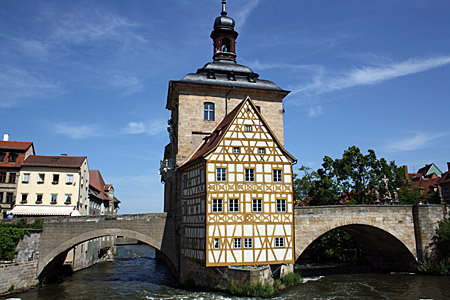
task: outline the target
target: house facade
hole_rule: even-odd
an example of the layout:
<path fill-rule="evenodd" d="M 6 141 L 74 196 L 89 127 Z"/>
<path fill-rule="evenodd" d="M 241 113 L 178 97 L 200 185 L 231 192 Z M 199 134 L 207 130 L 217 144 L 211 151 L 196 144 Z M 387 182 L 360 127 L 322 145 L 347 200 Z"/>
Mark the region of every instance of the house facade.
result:
<path fill-rule="evenodd" d="M 13 209 L 17 195 L 17 187 L 19 180 L 19 175 L 22 164 L 27 157 L 35 154 L 34 147 L 32 142 L 23 142 L 9 141 L 9 135 L 5 134 L 3 139 L 0 143 L 0 206 L 1 210 L 0 214 L 0 218 L 6 218 L 7 214 Z"/>
<path fill-rule="evenodd" d="M 248 97 L 225 117 L 191 157 L 181 168 L 183 181 L 182 195 L 183 207 L 184 245 L 184 257 L 197 261 L 207 267 L 282 264 L 294 263 L 292 163 L 296 160 L 286 152 L 252 101 Z"/>
<path fill-rule="evenodd" d="M 104 180 L 99 170 L 89 170 L 89 195 L 90 215 L 113 215 L 117 214 L 119 207 L 120 202 L 114 195 L 114 187 L 110 184 L 105 184 Z"/>
<path fill-rule="evenodd" d="M 20 173 L 16 199 L 16 205 L 11 214 L 17 216 L 58 216 L 89 215 L 89 200 L 88 196 L 89 174 L 87 159 L 85 156 L 46 156 L 32 155 L 27 157 L 23 163 Z"/>

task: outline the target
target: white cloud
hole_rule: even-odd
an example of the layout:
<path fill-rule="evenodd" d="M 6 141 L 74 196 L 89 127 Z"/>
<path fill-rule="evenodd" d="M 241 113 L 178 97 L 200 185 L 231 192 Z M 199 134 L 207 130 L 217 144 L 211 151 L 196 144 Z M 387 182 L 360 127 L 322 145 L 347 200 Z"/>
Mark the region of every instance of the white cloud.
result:
<path fill-rule="evenodd" d="M 121 132 L 121 133 L 126 134 L 147 134 L 151 136 L 154 136 L 161 133 L 165 131 L 167 126 L 167 121 L 157 120 L 155 120 L 148 123 L 140 122 L 131 122 L 126 125 Z"/>
<path fill-rule="evenodd" d="M 102 126 L 97 124 L 81 125 L 76 125 L 72 123 L 62 122 L 60 123 L 54 123 L 50 124 L 51 129 L 58 134 L 65 135 L 73 139 L 82 139 L 95 137 L 102 136 Z"/>
<path fill-rule="evenodd" d="M 237 12 L 238 13 L 234 13 L 234 17 L 232 17 L 236 20 L 236 24 L 241 27 L 243 27 L 247 18 L 250 14 L 258 5 L 260 1 L 261 0 L 249 0 L 244 2 L 245 4 L 242 5 Z"/>
<path fill-rule="evenodd" d="M 403 62 L 387 64 L 379 66 L 372 66 L 357 68 L 345 73 L 326 78 L 324 74 L 313 78 L 313 82 L 307 85 L 299 86 L 295 88 L 292 94 L 306 93 L 319 94 L 359 86 L 375 84 L 400 77 L 422 72 L 450 64 L 450 56 L 437 56 L 439 57 L 426 58 L 424 59 L 414 58 Z"/>
<path fill-rule="evenodd" d="M 437 140 L 449 135 L 450 133 L 437 133 L 431 134 L 423 132 L 415 132 L 410 136 L 405 138 L 399 139 L 389 144 L 384 147 L 386 151 L 391 152 L 411 151 L 431 147 L 430 144 Z"/>
<path fill-rule="evenodd" d="M 116 74 L 110 78 L 108 82 L 110 86 L 116 87 L 122 89 L 122 91 L 121 95 L 124 96 L 128 96 L 142 92 L 144 89 L 144 84 L 138 78 L 134 76 L 126 77 L 120 74 Z"/>
<path fill-rule="evenodd" d="M 15 67 L 0 67 L 0 107 L 13 107 L 26 100 L 35 99 L 52 99 L 63 95 L 67 92 L 61 83 L 48 79 L 39 74 L 36 74 L 27 70 Z"/>

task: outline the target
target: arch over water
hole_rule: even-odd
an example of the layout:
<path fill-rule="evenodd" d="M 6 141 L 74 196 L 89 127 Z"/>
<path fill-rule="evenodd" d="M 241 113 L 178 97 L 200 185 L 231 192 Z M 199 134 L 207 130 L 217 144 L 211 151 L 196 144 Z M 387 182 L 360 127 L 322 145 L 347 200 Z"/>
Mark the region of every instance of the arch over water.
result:
<path fill-rule="evenodd" d="M 400 240 L 396 236 L 385 230 L 372 225 L 360 224 L 350 224 L 328 229 L 323 229 L 319 231 L 316 231 L 316 237 L 305 243 L 303 247 L 296 248 L 296 260 L 298 260 L 306 250 L 310 246 L 322 236 L 327 233 L 337 229 L 340 229 L 352 235 L 358 244 L 362 251 L 361 255 L 369 260 L 372 266 L 377 268 L 404 271 L 416 270 L 417 265 L 417 261 L 415 256 L 411 250 Z"/>

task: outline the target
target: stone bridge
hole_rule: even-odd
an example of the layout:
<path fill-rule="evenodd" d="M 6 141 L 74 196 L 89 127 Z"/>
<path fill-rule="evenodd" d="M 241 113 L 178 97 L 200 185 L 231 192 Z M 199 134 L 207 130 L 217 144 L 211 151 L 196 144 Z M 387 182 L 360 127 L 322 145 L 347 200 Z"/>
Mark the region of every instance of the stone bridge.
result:
<path fill-rule="evenodd" d="M 295 246 L 296 260 L 300 257 L 308 246 L 322 235 L 332 230 L 339 228 L 353 235 L 363 250 L 363 254 L 375 267 L 404 270 L 410 270 L 415 268 L 418 261 L 422 261 L 431 242 L 438 223 L 443 218 L 443 208 L 439 205 L 417 206 L 345 206 L 304 207 L 295 209 Z M 38 269 L 39 276 L 58 256 L 62 256 L 73 247 L 85 241 L 104 236 L 122 236 L 138 240 L 153 247 L 163 254 L 173 271 L 177 273 L 179 269 L 179 260 L 180 246 L 177 239 L 177 227 L 174 221 L 164 213 L 106 216 L 91 216 L 47 219 L 41 234 Z"/>
<path fill-rule="evenodd" d="M 339 206 L 315 206 L 295 208 L 295 246 L 296 260 L 300 257 L 308 246 L 318 238 L 329 231 L 339 228 L 351 234 L 363 250 L 363 255 L 371 262 L 374 267 L 404 270 L 415 270 L 418 261 L 422 261 L 429 252 L 432 239 L 439 221 L 443 218 L 444 208 L 440 205 L 405 206 L 365 205 L 350 206 L 346 205 Z"/>
<path fill-rule="evenodd" d="M 178 247 L 176 240 L 176 231 L 174 223 L 168 218 L 166 213 L 151 213 L 147 214 L 125 215 L 92 216 L 57 218 L 46 219 L 40 239 L 39 260 L 37 273 L 39 277 L 47 266 L 59 256 L 80 243 L 96 238 L 106 236 L 122 236 L 138 240 L 153 247 L 163 253 L 165 258 L 171 268 L 178 269 L 178 255 L 176 251 Z"/>

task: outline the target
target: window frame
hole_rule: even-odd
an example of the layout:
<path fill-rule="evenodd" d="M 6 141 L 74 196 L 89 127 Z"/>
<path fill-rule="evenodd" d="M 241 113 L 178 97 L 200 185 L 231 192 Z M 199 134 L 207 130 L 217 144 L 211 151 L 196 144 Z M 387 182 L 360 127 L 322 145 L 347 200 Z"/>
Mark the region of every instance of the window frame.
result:
<path fill-rule="evenodd" d="M 236 154 L 240 154 L 240 147 L 233 147 L 233 153 Z"/>
<path fill-rule="evenodd" d="M 273 169 L 273 182 L 276 183 L 282 183 L 283 181 L 283 173 L 282 169 Z"/>
<path fill-rule="evenodd" d="M 20 203 L 27 203 L 28 195 L 28 193 L 22 193 L 21 195 L 21 199 Z"/>
<path fill-rule="evenodd" d="M 227 182 L 227 168 L 216 168 L 216 182 Z"/>
<path fill-rule="evenodd" d="M 265 148 L 263 147 L 259 147 L 258 149 L 258 153 L 261 155 L 266 154 L 265 152 Z"/>
<path fill-rule="evenodd" d="M 14 193 L 10 192 L 7 192 L 6 195 L 6 200 L 5 198 L 6 202 L 4 203 L 13 203 L 14 197 Z"/>
<path fill-rule="evenodd" d="M 50 203 L 51 204 L 57 204 L 57 202 L 58 194 L 51 194 Z"/>
<path fill-rule="evenodd" d="M 66 177 L 66 184 L 72 184 L 74 181 L 74 175 L 72 174 L 67 174 Z M 69 178 L 71 178 L 70 182 L 69 179 Z"/>
<path fill-rule="evenodd" d="M 215 121 L 215 103 L 211 102 L 204 102 L 203 105 L 203 120 L 206 121 Z"/>
<path fill-rule="evenodd" d="M 44 194 L 36 194 L 36 199 L 35 203 L 37 204 L 41 204 L 42 203 L 43 195 Z"/>
<path fill-rule="evenodd" d="M 223 213 L 223 199 L 219 198 L 214 198 L 216 199 L 212 199 L 212 212 L 215 213 Z"/>
<path fill-rule="evenodd" d="M 277 199 L 276 202 L 276 209 L 277 213 L 286 213 L 287 211 L 286 199 Z M 281 210 L 279 209 L 281 206 Z"/>
<path fill-rule="evenodd" d="M 244 238 L 244 249 L 252 249 L 253 247 L 253 238 Z"/>
<path fill-rule="evenodd" d="M 245 182 L 255 182 L 255 169 L 253 168 L 246 168 L 244 171 L 245 178 Z"/>
<path fill-rule="evenodd" d="M 252 199 L 252 212 L 255 213 L 262 213 L 263 211 L 263 199 L 258 198 L 256 199 Z"/>
<path fill-rule="evenodd" d="M 214 238 L 213 248 L 216 249 L 220 249 L 220 238 Z"/>
<path fill-rule="evenodd" d="M 22 183 L 29 183 L 30 179 L 30 173 L 23 173 L 23 176 Z"/>
<path fill-rule="evenodd" d="M 6 180 L 7 172 L 0 172 L 0 183 L 6 183 Z"/>
<path fill-rule="evenodd" d="M 252 125 L 245 125 L 245 132 L 252 132 Z"/>
<path fill-rule="evenodd" d="M 284 238 L 285 237 L 275 237 L 275 241 L 274 239 L 275 245 L 274 244 L 275 248 L 283 248 L 285 247 Z"/>
<path fill-rule="evenodd" d="M 43 184 L 45 181 L 45 173 L 38 173 L 38 179 L 37 183 L 39 184 Z"/>
<path fill-rule="evenodd" d="M 233 244 L 233 248 L 236 249 L 242 249 L 242 238 L 234 238 Z"/>
<path fill-rule="evenodd" d="M 11 173 L 10 171 L 9 176 L 8 183 L 14 184 L 17 183 L 16 176 L 17 173 Z"/>
<path fill-rule="evenodd" d="M 239 213 L 240 209 L 239 208 L 239 199 L 237 198 L 230 198 L 229 201 L 229 212 L 232 213 Z"/>
<path fill-rule="evenodd" d="M 72 194 L 65 194 L 65 199 L 64 203 L 67 204 L 71 204 L 72 196 Z M 69 201 L 68 199 L 69 197 Z"/>
<path fill-rule="evenodd" d="M 13 152 L 9 152 L 8 159 L 8 163 L 16 163 L 17 161 L 18 154 Z"/>

